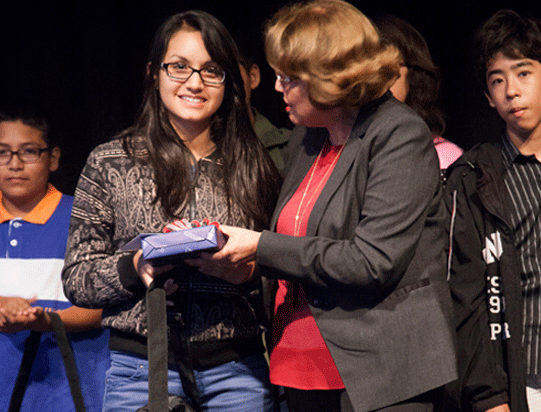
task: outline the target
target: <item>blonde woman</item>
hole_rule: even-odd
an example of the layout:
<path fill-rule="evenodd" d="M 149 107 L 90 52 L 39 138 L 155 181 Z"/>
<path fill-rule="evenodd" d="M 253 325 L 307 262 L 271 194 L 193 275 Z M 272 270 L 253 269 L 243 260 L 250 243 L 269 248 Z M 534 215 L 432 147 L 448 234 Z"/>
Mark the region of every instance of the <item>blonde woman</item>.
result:
<path fill-rule="evenodd" d="M 265 37 L 267 58 L 277 75 L 276 90 L 282 93 L 291 120 L 297 125 L 290 139 L 290 160 L 285 170 L 285 179 L 269 231 L 258 232 L 225 226 L 222 230 L 230 237 L 223 251 L 190 262 L 209 275 L 221 276 L 228 264 L 234 267 L 255 262 L 267 278 L 279 280 L 273 303 L 274 319 L 270 360 L 271 382 L 284 387 L 290 411 L 433 411 L 441 407 L 444 385 L 456 378 L 450 299 L 445 273 L 445 213 L 441 200 L 438 159 L 428 127 L 414 111 L 391 96 L 388 89 L 398 77 L 400 56 L 395 46 L 382 46 L 374 26 L 361 12 L 348 3 L 337 0 L 322 0 L 285 7 L 268 24 Z M 230 282 L 244 282 L 246 277 L 228 276 Z"/>

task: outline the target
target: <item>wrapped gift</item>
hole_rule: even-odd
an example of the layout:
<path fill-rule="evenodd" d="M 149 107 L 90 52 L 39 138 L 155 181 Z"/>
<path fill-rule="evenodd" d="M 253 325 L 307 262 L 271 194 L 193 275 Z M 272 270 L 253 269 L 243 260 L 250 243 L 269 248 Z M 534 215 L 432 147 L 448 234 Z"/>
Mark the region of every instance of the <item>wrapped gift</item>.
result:
<path fill-rule="evenodd" d="M 217 251 L 222 248 L 225 243 L 225 239 L 223 233 L 213 225 L 194 228 L 159 234 L 141 234 L 123 246 L 120 250 L 135 250 L 142 249 L 144 258 L 152 262 L 156 265 L 161 265 L 169 263 L 173 264 L 178 263 L 185 259 L 197 257 L 201 251 L 210 252 Z"/>

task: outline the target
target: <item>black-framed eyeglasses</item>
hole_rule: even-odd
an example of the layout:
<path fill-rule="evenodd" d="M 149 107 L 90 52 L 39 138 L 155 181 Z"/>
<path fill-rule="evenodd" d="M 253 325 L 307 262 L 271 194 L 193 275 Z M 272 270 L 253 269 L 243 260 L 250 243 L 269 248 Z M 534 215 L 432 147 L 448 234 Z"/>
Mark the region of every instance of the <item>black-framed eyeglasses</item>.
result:
<path fill-rule="evenodd" d="M 13 155 L 17 155 L 20 161 L 26 164 L 33 163 L 37 162 L 40 158 L 42 153 L 46 152 L 50 152 L 52 150 L 50 147 L 42 148 L 29 146 L 20 148 L 16 151 L 12 151 L 5 148 L 0 148 L 0 165 L 6 165 L 10 163 L 12 159 Z"/>
<path fill-rule="evenodd" d="M 186 82 L 194 72 L 199 74 L 204 84 L 214 86 L 222 84 L 225 80 L 226 74 L 223 70 L 216 66 L 208 66 L 200 69 L 196 69 L 183 63 L 166 63 L 162 62 L 160 66 L 164 69 L 169 77 L 175 80 Z"/>

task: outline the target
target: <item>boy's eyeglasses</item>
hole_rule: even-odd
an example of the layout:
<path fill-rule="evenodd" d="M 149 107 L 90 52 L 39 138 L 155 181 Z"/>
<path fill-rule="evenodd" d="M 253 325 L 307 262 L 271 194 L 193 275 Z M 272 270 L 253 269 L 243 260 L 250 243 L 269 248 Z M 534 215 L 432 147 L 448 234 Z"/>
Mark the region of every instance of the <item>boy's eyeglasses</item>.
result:
<path fill-rule="evenodd" d="M 19 148 L 17 151 L 12 151 L 4 148 L 0 148 L 0 165 L 6 165 L 10 163 L 14 154 L 16 154 L 21 162 L 26 164 L 30 163 L 34 163 L 39 160 L 42 153 L 51 151 L 51 148 L 28 147 Z"/>
<path fill-rule="evenodd" d="M 194 72 L 199 74 L 204 84 L 214 86 L 222 84 L 224 82 L 226 74 L 223 70 L 215 66 L 210 66 L 199 69 L 197 69 L 182 63 L 164 63 L 162 62 L 160 66 L 164 69 L 169 77 L 175 80 L 186 81 L 191 77 Z"/>

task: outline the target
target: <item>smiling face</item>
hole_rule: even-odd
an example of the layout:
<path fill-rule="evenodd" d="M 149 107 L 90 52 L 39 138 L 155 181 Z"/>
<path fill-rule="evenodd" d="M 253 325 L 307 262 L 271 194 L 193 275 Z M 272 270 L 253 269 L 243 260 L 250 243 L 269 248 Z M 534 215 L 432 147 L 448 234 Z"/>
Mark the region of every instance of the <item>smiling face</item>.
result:
<path fill-rule="evenodd" d="M 7 165 L 0 165 L 0 190 L 2 194 L 2 203 L 8 212 L 17 217 L 22 217 L 32 210 L 46 194 L 49 174 L 58 168 L 60 152 L 58 147 L 49 152 L 43 152 L 36 163 L 23 163 L 15 154 Z M 16 151 L 22 148 L 47 148 L 41 130 L 25 125 L 21 120 L 0 122 L 0 150 Z"/>
<path fill-rule="evenodd" d="M 486 96 L 491 107 L 495 108 L 506 124 L 508 133 L 515 144 L 535 138 L 541 139 L 541 65 L 538 61 L 526 58 L 508 58 L 500 52 L 488 63 L 486 74 L 487 92 Z"/>
<path fill-rule="evenodd" d="M 188 130 L 204 130 L 210 128 L 212 117 L 217 111 L 221 105 L 224 97 L 224 84 L 216 85 L 205 85 L 198 73 L 194 73 L 185 81 L 174 80 L 168 76 L 165 69 L 160 69 L 158 81 L 160 97 L 168 113 L 170 121 L 179 134 L 185 136 Z M 171 37 L 163 61 L 165 63 L 183 63 L 196 69 L 200 69 L 211 66 L 216 66 L 207 51 L 200 32 L 187 29 L 182 29 Z"/>

